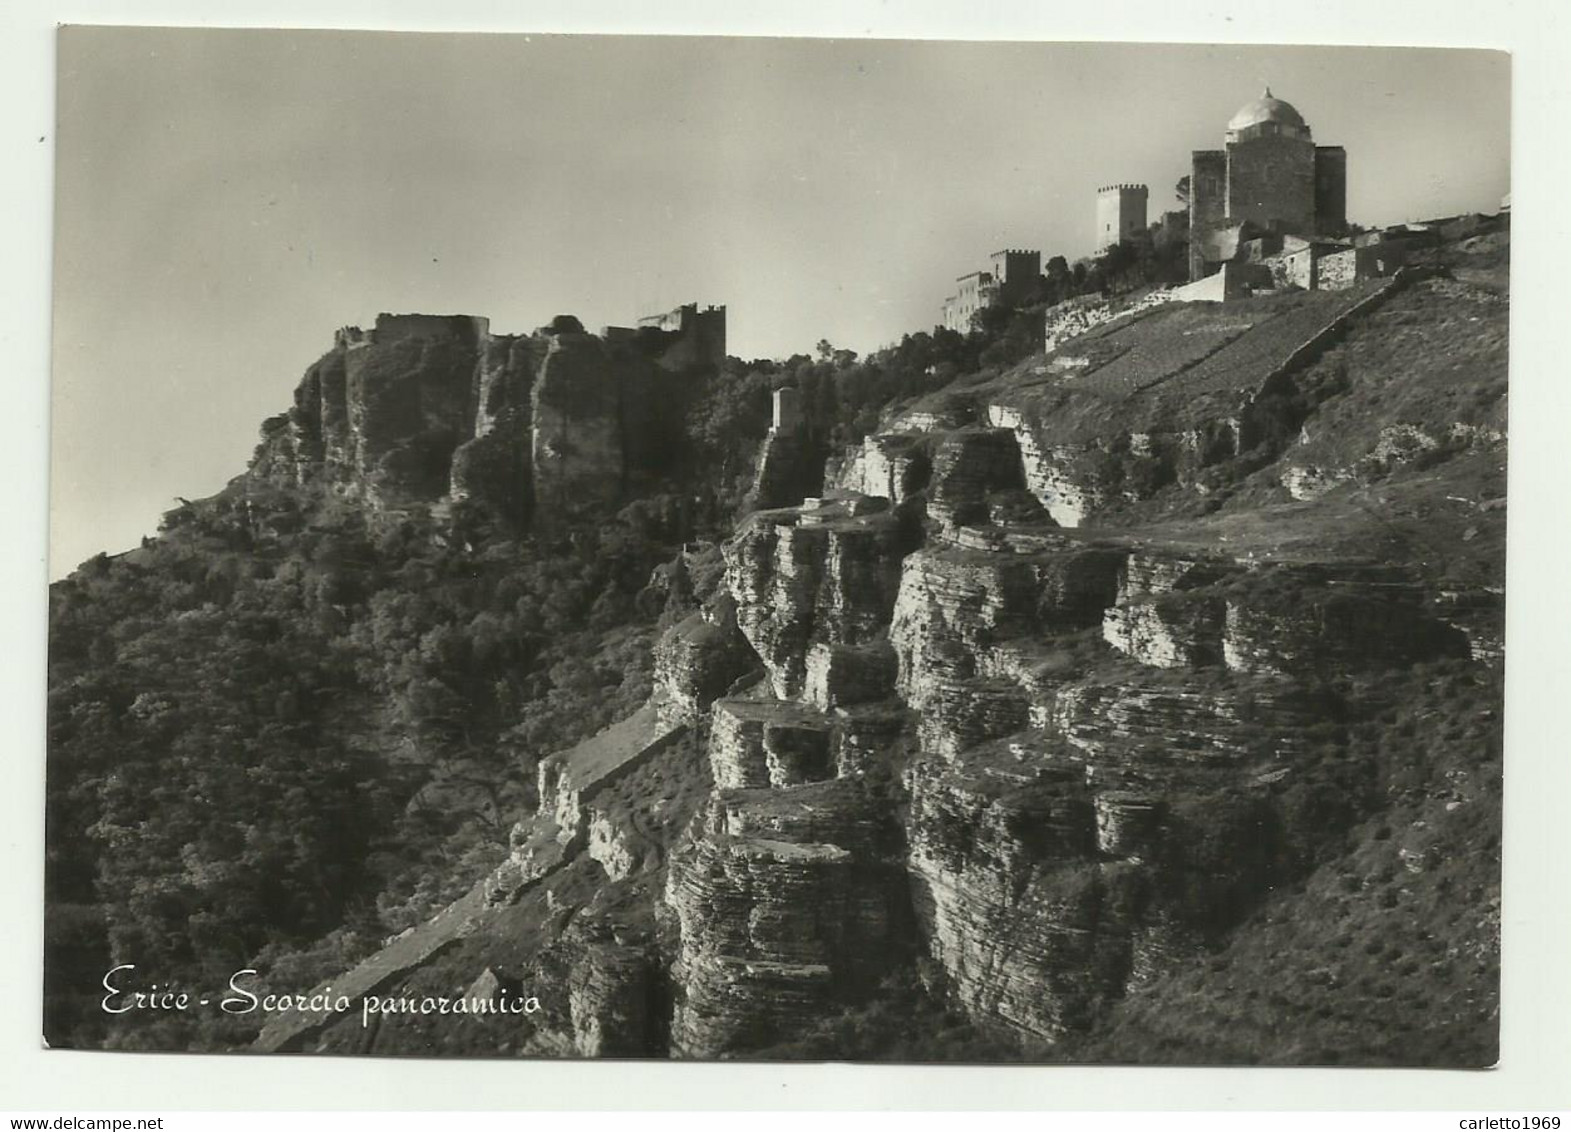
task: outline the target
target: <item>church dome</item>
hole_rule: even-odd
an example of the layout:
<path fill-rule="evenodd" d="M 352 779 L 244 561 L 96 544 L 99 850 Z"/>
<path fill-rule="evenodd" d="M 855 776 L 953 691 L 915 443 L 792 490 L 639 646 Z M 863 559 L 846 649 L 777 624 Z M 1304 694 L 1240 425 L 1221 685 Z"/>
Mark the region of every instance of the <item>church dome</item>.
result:
<path fill-rule="evenodd" d="M 1243 106 L 1230 120 L 1227 128 L 1230 134 L 1267 123 L 1276 123 L 1280 127 L 1287 127 L 1287 133 L 1307 132 L 1307 126 L 1303 118 L 1292 105 L 1273 96 L 1268 86 L 1261 97 Z"/>

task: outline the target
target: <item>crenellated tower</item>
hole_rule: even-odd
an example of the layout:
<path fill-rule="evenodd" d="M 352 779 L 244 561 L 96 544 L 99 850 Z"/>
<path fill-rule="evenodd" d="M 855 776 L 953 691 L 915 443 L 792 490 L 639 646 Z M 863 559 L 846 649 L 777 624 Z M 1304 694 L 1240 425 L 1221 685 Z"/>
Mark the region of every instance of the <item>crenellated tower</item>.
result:
<path fill-rule="evenodd" d="M 1145 184 L 1120 183 L 1099 187 L 1097 199 L 1097 237 L 1096 250 L 1099 254 L 1120 243 L 1128 241 L 1147 227 L 1148 190 Z"/>

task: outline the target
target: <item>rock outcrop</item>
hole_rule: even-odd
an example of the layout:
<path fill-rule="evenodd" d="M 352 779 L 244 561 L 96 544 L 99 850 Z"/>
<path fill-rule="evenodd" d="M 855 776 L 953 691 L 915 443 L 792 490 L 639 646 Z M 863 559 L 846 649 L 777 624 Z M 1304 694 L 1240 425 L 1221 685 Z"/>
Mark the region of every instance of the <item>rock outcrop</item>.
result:
<path fill-rule="evenodd" d="M 296 391 L 293 409 L 264 427 L 264 445 L 255 462 L 257 473 L 301 485 L 322 476 L 334 486 L 378 506 L 396 506 L 409 500 L 430 501 L 445 495 L 452 452 L 474 432 L 473 381 L 488 335 L 487 320 L 461 317 L 381 315 L 370 334 L 353 327 L 339 332 L 332 350 L 308 370 Z"/>
<path fill-rule="evenodd" d="M 577 1054 L 583 1057 L 638 1057 L 658 1052 L 663 1021 L 655 1011 L 659 1000 L 655 990 L 662 976 L 656 958 L 646 946 L 621 942 L 612 937 L 584 940 L 575 948 L 576 958 L 569 969 L 568 990 L 570 1020 Z"/>
<path fill-rule="evenodd" d="M 1500 518 L 1493 494 L 1461 499 L 1417 479 L 1405 530 L 1367 500 L 1338 507 L 1346 491 L 1456 453 L 1490 459 L 1497 451 L 1487 412 L 1453 435 L 1402 423 L 1369 427 L 1350 460 L 1309 423 L 1353 385 L 1333 347 L 1413 283 L 1411 275 L 1342 291 L 1191 305 L 1160 292 L 1121 312 L 1080 303 L 1050 329 L 1049 353 L 1004 374 L 905 405 L 817 474 L 791 396 L 778 397 L 750 512 L 720 549 L 696 583 L 678 559 L 644 595 L 666 614 L 649 705 L 629 720 L 540 764 L 540 812 L 518 828 L 509 860 L 477 899 L 497 907 L 574 860 L 599 887 L 579 905 L 546 904 L 566 924 L 553 947 L 570 1000 L 555 1040 L 588 1057 L 659 1050 L 690 1058 L 773 1055 L 843 1010 L 868 1004 L 891 969 L 919 972 L 925 994 L 1028 1055 L 1089 1031 L 1131 997 L 1206 958 L 1266 902 L 1304 878 L 1378 799 L 1371 785 L 1400 728 L 1388 689 L 1501 658 L 1501 586 L 1449 546 L 1416 556 L 1417 528 L 1445 504 L 1468 508 L 1470 540 Z M 346 343 L 307 374 L 296 415 L 274 429 L 268 475 L 320 466 L 394 492 L 414 490 L 393 454 L 401 411 L 441 435 L 473 428 L 452 469 L 452 496 L 515 506 L 490 471 L 525 452 L 533 507 L 566 518 L 614 503 L 642 461 L 618 422 L 648 414 L 660 378 L 630 351 L 636 335 L 608 343 L 563 326 L 546 338 L 443 346 L 456 369 L 473 352 L 474 405 L 367 379 L 355 351 L 412 357 L 433 345 Z M 1430 876 L 1442 850 L 1416 826 L 1396 834 L 1391 851 L 1405 876 Z M 653 905 L 647 934 L 600 915 L 632 892 Z M 685 789 L 680 820 L 650 834 L 660 804 Z M 652 765 L 644 807 L 617 792 Z"/>
<path fill-rule="evenodd" d="M 1349 331 L 1349 327 L 1411 284 L 1411 273 L 1341 291 L 1245 300 L 1225 305 L 1163 302 L 1056 344 L 1046 361 L 1030 363 L 1031 371 L 977 392 L 987 424 L 1015 431 L 1026 485 L 1058 523 L 1078 526 L 1115 507 L 1149 498 L 1175 484 L 1204 493 L 1212 468 L 1271 446 L 1282 447 L 1295 435 L 1320 392 L 1300 384 L 1300 374 Z"/>
<path fill-rule="evenodd" d="M 727 594 L 711 606 L 691 614 L 663 634 L 655 650 L 654 701 L 661 719 L 669 725 L 696 725 L 706 719 L 709 706 L 758 662 L 737 627 L 735 602 Z"/>
<path fill-rule="evenodd" d="M 609 506 L 622 495 L 625 471 L 622 443 L 621 384 L 610 355 L 599 339 L 584 333 L 562 332 L 553 334 L 533 392 L 532 460 L 537 507 L 563 519 Z"/>
<path fill-rule="evenodd" d="M 532 455 L 533 386 L 545 349 L 543 341 L 532 337 L 493 336 L 487 340 L 475 374 L 476 396 L 473 436 L 455 450 L 452 458 L 449 495 L 453 502 L 482 506 L 514 522 L 526 523 L 533 509 Z"/>
<path fill-rule="evenodd" d="M 808 648 L 815 643 L 856 646 L 870 643 L 886 630 L 898 583 L 901 552 L 909 537 L 885 500 L 847 494 L 844 498 L 807 501 L 802 507 L 754 513 L 726 548 L 727 587 L 736 603 L 736 622 L 762 662 L 775 693 L 781 699 L 795 699 L 806 685 Z"/>
<path fill-rule="evenodd" d="M 665 897 L 679 937 L 671 978 L 678 989 L 672 1025 L 672 1051 L 688 1058 L 729 1056 L 803 1034 L 836 1003 L 859 1000 L 904 950 L 903 889 L 897 864 L 881 854 L 888 819 L 853 781 L 839 780 L 775 790 L 719 788 L 701 827 L 670 866 Z"/>
<path fill-rule="evenodd" d="M 917 913 L 930 954 L 944 971 L 952 1001 L 979 1020 L 1047 1041 L 1088 1023 L 1104 1002 L 1121 991 L 1131 963 L 1131 926 L 1118 875 L 1096 860 L 1096 816 L 1081 768 L 1070 765 L 1032 765 L 991 747 L 936 765 L 917 763 L 910 772 L 911 810 L 907 828 Z"/>
<path fill-rule="evenodd" d="M 319 485 L 389 512 L 425 507 L 439 513 L 482 514 L 519 526 L 605 513 L 626 500 L 634 488 L 665 475 L 683 441 L 681 421 L 692 389 L 691 371 L 659 352 L 659 335 L 623 337 L 611 343 L 583 331 L 577 320 L 565 315 L 530 336 L 493 335 L 484 317 L 383 314 L 370 332 L 352 327 L 339 331 L 333 348 L 305 372 L 290 411 L 266 422 L 251 474 L 280 485 Z"/>

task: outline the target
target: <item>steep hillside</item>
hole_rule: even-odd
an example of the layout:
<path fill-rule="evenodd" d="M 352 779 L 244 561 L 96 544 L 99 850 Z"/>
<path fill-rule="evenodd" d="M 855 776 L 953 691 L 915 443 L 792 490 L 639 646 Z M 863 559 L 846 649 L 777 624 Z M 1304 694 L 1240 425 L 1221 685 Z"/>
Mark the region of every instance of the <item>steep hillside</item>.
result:
<path fill-rule="evenodd" d="M 385 804 L 451 813 L 476 798 L 462 761 L 523 740 L 486 815 L 510 834 L 465 858 L 440 915 L 390 924 L 401 936 L 301 960 L 333 909 L 270 944 L 288 959 L 261 973 L 271 988 L 305 980 L 375 1001 L 373 1010 L 280 1011 L 222 1039 L 267 1050 L 517 1056 L 813 1057 L 1487 1065 L 1495 1053 L 1505 521 L 1506 230 L 1482 222 L 1396 276 L 1342 291 L 1273 293 L 1226 304 L 1147 302 L 1024 359 L 939 375 L 932 339 L 870 361 L 796 366 L 803 420 L 779 411 L 761 446 L 748 513 L 697 526 L 688 475 L 705 466 L 700 433 L 732 411 L 721 392 L 688 414 L 689 440 L 662 474 L 680 488 L 630 505 L 635 446 L 601 425 L 629 404 L 591 336 L 558 335 L 533 379 L 530 536 L 456 528 L 452 482 L 400 568 L 437 587 L 457 638 L 434 609 L 406 632 L 382 624 L 415 600 L 408 576 L 299 573 L 301 587 L 368 586 L 324 612 L 302 647 L 353 660 L 365 704 L 412 704 L 448 729 L 408 760 L 419 772 Z M 381 456 L 340 494 L 413 490 Z M 453 1019 L 419 1011 L 442 998 L 534 1008 Z M 552 365 L 578 373 L 557 419 Z M 277 491 L 280 442 L 272 440 L 258 466 Z M 176 537 L 142 552 L 162 579 Z M 128 676 L 132 718 L 158 714 Z M 386 676 L 400 646 L 425 667 Z M 66 651 L 92 656 L 90 619 Z M 395 845 L 399 835 L 373 825 L 366 846 Z M 61 727 L 90 716 L 71 693 Z M 804 482 L 823 483 L 809 498 L 776 498 Z M 489 346 L 473 372 L 506 369 Z M 398 890 L 384 877 L 344 894 Z M 553 579 L 521 588 L 525 568 Z M 422 436 L 432 412 L 404 420 Z"/>
<path fill-rule="evenodd" d="M 1089 1061 L 1309 1064 L 1490 1065 L 1497 1057 L 1501 817 L 1500 672 L 1454 663 L 1421 666 L 1386 678 L 1379 689 L 1391 705 L 1351 737 L 1358 757 L 1379 767 L 1372 815 L 1348 831 L 1341 850 L 1304 879 L 1273 893 L 1215 954 L 1138 987 L 1070 1055 Z"/>

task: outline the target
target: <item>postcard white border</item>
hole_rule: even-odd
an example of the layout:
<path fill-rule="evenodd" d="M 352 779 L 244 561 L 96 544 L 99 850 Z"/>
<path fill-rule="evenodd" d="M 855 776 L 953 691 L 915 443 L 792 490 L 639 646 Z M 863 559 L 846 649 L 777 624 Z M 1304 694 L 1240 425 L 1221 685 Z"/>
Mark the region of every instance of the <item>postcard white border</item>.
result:
<path fill-rule="evenodd" d="M 1565 142 L 1571 117 L 1567 20 L 1560 0 L 1488 5 L 1457 0 L 1219 4 L 1195 0 L 1061 4 L 880 3 L 876 0 L 740 5 L 717 2 L 521 3 L 318 0 L 8 1 L 0 20 L 0 100 L 7 302 L 0 305 L 0 341 L 9 366 L 0 469 L 10 502 L 0 588 L 0 675 L 7 770 L 0 835 L 6 854 L 0 881 L 0 1108 L 45 1110 L 671 1108 L 1446 1109 L 1540 1110 L 1571 1105 L 1571 885 L 1571 823 L 1563 820 L 1571 784 L 1561 716 L 1571 694 L 1566 584 L 1571 554 L 1563 496 L 1570 486 L 1566 336 L 1567 194 L 1571 173 Z M 45 550 L 54 56 L 53 26 L 60 22 L 194 26 L 290 26 L 452 31 L 634 32 L 862 37 L 1366 44 L 1498 48 L 1514 55 L 1512 385 L 1506 808 L 1505 999 L 1501 1066 L 1490 1071 L 1066 1068 L 431 1061 L 83 1053 L 40 1049 Z"/>

